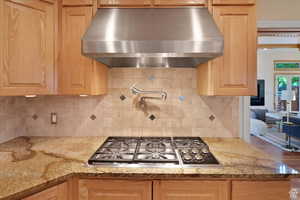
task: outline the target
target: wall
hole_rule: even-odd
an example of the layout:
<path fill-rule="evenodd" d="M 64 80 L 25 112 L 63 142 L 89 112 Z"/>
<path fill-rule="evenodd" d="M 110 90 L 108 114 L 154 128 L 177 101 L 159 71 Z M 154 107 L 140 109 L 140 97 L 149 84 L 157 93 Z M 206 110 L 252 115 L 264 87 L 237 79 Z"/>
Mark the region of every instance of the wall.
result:
<path fill-rule="evenodd" d="M 35 136 L 80 136 L 84 135 L 143 136 L 160 136 L 183 135 L 230 137 L 238 137 L 239 133 L 238 112 L 238 97 L 201 97 L 197 95 L 196 88 L 196 69 L 136 69 L 132 68 L 120 69 L 115 68 L 110 70 L 109 94 L 105 96 L 93 97 L 74 97 L 52 96 L 39 97 L 35 99 L 26 99 L 22 97 L 16 98 L 17 103 L 19 110 L 15 111 L 25 120 L 26 135 Z M 130 93 L 128 88 L 135 82 L 138 88 L 156 90 L 163 90 L 168 93 L 168 97 L 166 101 L 156 100 L 147 100 L 147 109 L 140 109 L 137 105 L 138 98 Z M 50 112 L 57 112 L 58 116 L 58 125 L 50 125 Z M 152 114 L 157 118 L 153 121 L 148 118 Z M 120 99 L 121 95 L 127 96 L 125 100 Z M 93 115 L 97 116 L 95 120 L 89 118 Z M 208 119 L 211 115 L 215 116 L 213 120 Z M 36 115 L 36 120 L 32 117 Z"/>
<path fill-rule="evenodd" d="M 266 97 L 265 95 L 266 107 L 270 110 L 274 110 L 274 60 L 300 60 L 300 52 L 296 49 L 273 49 L 265 50 L 259 49 L 258 52 L 258 79 L 265 79 Z"/>
<path fill-rule="evenodd" d="M 300 18 L 300 14 L 299 10 L 300 6 L 300 1 L 298 0 L 257 0 L 257 16 L 258 20 L 299 20 Z"/>
<path fill-rule="evenodd" d="M 20 107 L 18 107 L 18 98 L 12 97 L 0 97 L 0 143 L 8 140 L 25 134 L 25 131 L 24 126 L 25 128 L 24 118 L 20 117 L 19 114 L 24 112 L 24 108 Z"/>

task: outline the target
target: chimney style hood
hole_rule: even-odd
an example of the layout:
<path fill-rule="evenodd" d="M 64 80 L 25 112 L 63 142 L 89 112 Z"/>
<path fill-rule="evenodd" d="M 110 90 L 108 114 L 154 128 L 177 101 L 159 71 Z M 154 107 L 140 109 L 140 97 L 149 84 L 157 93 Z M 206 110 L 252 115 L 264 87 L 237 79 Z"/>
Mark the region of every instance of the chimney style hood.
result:
<path fill-rule="evenodd" d="M 195 67 L 202 63 L 221 55 L 223 52 L 223 38 L 207 8 L 202 8 L 188 7 L 186 8 L 104 8 L 98 9 L 97 13 L 82 40 L 82 50 L 83 54 L 111 67 Z"/>

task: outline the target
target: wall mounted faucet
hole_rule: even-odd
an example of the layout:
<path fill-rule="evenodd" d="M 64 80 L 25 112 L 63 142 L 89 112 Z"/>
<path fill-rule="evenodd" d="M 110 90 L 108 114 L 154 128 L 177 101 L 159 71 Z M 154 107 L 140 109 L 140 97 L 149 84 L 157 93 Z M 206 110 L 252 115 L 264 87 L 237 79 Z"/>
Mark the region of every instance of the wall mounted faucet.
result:
<path fill-rule="evenodd" d="M 135 95 L 140 94 L 160 94 L 161 97 L 160 98 L 158 97 L 142 97 L 143 101 L 145 99 L 157 99 L 166 100 L 167 98 L 167 93 L 163 91 L 148 91 L 139 89 L 134 86 L 136 85 L 134 85 L 130 88 L 131 92 Z"/>

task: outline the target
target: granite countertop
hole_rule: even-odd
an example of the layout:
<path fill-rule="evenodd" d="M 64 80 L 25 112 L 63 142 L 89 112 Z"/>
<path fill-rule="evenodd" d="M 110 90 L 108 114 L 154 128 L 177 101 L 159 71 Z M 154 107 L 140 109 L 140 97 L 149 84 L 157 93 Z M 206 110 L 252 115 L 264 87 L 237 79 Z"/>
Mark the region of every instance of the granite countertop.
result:
<path fill-rule="evenodd" d="M 85 164 L 89 158 L 104 141 L 107 137 L 20 137 L 0 145 L 0 199 L 16 199 L 38 190 L 38 188 L 45 188 L 56 183 L 66 180 L 70 177 L 77 176 L 85 177 L 90 176 L 96 177 L 135 178 L 155 179 L 166 178 L 246 178 L 254 179 L 283 178 L 289 178 L 300 177 L 297 171 L 273 159 L 268 155 L 255 148 L 239 139 L 233 138 L 203 138 L 205 142 L 209 145 L 212 152 L 222 165 L 215 167 L 185 168 L 127 168 L 105 167 L 89 167 Z"/>

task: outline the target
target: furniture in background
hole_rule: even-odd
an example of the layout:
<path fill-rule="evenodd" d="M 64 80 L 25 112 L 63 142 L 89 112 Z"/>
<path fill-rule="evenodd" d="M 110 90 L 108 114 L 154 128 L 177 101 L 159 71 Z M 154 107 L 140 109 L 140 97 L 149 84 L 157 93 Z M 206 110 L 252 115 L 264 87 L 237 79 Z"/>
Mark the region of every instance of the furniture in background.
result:
<path fill-rule="evenodd" d="M 251 96 L 250 101 L 250 105 L 253 106 L 265 106 L 265 80 L 257 80 L 257 96 Z"/>
<path fill-rule="evenodd" d="M 268 113 L 268 109 L 263 108 L 259 109 L 261 108 L 252 108 L 251 107 L 250 112 L 252 116 L 252 118 L 254 118 L 260 120 L 264 122 L 266 121 L 266 114 Z"/>
<path fill-rule="evenodd" d="M 287 143 L 286 148 L 291 149 L 297 149 L 297 148 L 292 146 L 291 143 L 291 137 L 300 138 L 300 124 L 296 124 L 291 122 L 284 122 L 282 126 L 282 132 L 286 134 L 286 141 Z"/>
<path fill-rule="evenodd" d="M 282 100 L 286 101 L 287 107 L 287 122 L 289 122 L 290 114 L 292 110 L 291 105 L 292 107 L 292 101 L 296 101 L 296 93 L 294 91 L 284 90 L 282 91 L 281 100 Z"/>
<path fill-rule="evenodd" d="M 251 118 L 250 121 L 250 133 L 254 135 L 261 135 L 261 136 L 265 135 L 268 131 L 268 127 L 266 123 L 262 121 L 257 119 Z"/>

